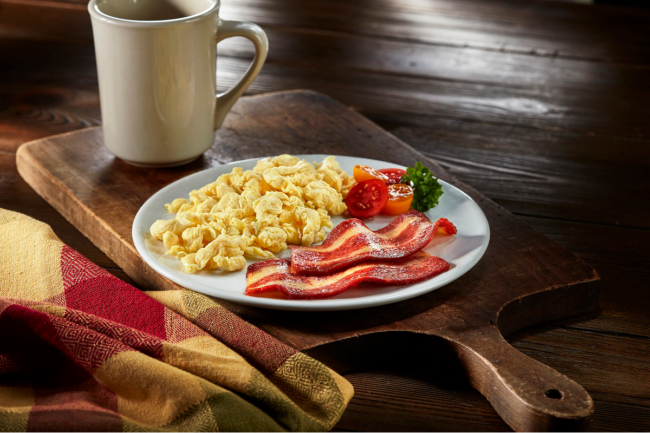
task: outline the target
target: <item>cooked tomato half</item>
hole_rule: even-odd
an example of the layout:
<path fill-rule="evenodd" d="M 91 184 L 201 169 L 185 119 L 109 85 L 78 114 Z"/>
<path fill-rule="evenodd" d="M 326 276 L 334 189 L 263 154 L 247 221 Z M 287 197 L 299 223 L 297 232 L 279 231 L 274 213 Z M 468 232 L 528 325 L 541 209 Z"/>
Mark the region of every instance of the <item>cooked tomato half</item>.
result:
<path fill-rule="evenodd" d="M 367 218 L 379 214 L 384 207 L 388 200 L 388 189 L 386 185 L 383 181 L 374 179 L 358 182 L 349 192 L 346 199 L 346 204 L 349 212 L 352 216 L 360 218 Z"/>
<path fill-rule="evenodd" d="M 385 215 L 396 215 L 404 213 L 410 209 L 413 199 L 413 190 L 409 185 L 397 183 L 387 187 L 388 193 L 388 200 L 381 213 Z"/>
<path fill-rule="evenodd" d="M 389 168 L 387 169 L 382 169 L 376 170 L 379 172 L 387 176 L 388 180 L 386 181 L 387 185 L 398 184 L 396 183 L 401 183 L 402 176 L 407 174 L 405 170 L 397 168 Z"/>
<path fill-rule="evenodd" d="M 367 166 L 361 165 L 355 165 L 353 171 L 353 176 L 357 182 L 361 182 L 367 180 L 376 179 L 387 183 L 388 177 L 379 171 Z"/>

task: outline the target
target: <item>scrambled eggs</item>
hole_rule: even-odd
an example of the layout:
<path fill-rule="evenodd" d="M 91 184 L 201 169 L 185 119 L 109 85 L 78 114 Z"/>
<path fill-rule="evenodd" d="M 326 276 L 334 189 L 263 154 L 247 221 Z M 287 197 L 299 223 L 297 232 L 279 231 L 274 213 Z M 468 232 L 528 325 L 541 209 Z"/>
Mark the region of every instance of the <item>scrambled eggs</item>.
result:
<path fill-rule="evenodd" d="M 340 215 L 347 209 L 344 200 L 356 180 L 340 168 L 332 155 L 320 162 L 313 164 L 290 155 L 281 156 L 259 160 L 253 170 L 245 170 L 236 166 L 230 173 L 221 175 L 216 181 L 189 193 L 190 200 L 179 198 L 165 205 L 168 212 L 176 213 L 176 217 L 168 220 L 158 220 L 150 228 L 151 235 L 164 243 L 167 253 L 180 258 L 187 272 L 194 273 L 200 270 L 215 270 L 236 271 L 244 269 L 247 257 L 267 259 L 286 249 L 288 244 L 308 246 L 325 239 L 325 228 L 332 228 L 331 215 Z"/>

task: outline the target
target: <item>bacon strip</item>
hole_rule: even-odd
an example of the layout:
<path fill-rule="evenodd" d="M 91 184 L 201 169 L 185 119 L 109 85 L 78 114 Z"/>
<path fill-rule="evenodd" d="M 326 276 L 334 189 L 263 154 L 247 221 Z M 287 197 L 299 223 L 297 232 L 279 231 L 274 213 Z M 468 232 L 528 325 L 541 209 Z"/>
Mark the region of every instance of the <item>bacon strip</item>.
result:
<path fill-rule="evenodd" d="M 296 274 L 292 268 L 291 261 L 283 259 L 272 259 L 254 263 L 248 267 L 246 295 L 254 295 L 270 291 L 279 290 L 291 299 L 314 299 L 330 297 L 341 293 L 363 282 L 381 283 L 387 285 L 403 285 L 410 284 L 425 280 L 448 270 L 450 266 L 445 260 L 421 251 L 407 257 L 395 260 L 375 260 L 362 263 L 340 272 L 325 276 L 308 276 Z"/>
<path fill-rule="evenodd" d="M 396 218 L 384 228 L 373 232 L 360 219 L 347 219 L 336 226 L 321 245 L 306 247 L 291 246 L 291 261 L 293 269 L 296 273 L 313 275 L 318 274 L 326 274 L 371 259 L 394 259 L 408 256 L 425 247 L 433 238 L 439 228 L 450 234 L 456 234 L 456 227 L 445 218 L 440 218 L 433 224 L 427 216 L 417 210 L 410 210 Z"/>

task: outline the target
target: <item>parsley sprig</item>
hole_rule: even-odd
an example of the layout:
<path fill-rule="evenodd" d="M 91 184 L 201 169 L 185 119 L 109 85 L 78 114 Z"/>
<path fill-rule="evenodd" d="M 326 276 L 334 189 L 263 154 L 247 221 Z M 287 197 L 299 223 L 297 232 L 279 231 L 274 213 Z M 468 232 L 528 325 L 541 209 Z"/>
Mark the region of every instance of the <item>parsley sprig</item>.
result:
<path fill-rule="evenodd" d="M 412 207 L 418 211 L 425 212 L 438 205 L 439 198 L 443 195 L 442 186 L 433 175 L 428 168 L 423 166 L 421 162 L 417 162 L 415 166 L 406 168 L 407 174 L 402 176 L 401 182 L 411 185 L 414 191 L 414 197 Z"/>

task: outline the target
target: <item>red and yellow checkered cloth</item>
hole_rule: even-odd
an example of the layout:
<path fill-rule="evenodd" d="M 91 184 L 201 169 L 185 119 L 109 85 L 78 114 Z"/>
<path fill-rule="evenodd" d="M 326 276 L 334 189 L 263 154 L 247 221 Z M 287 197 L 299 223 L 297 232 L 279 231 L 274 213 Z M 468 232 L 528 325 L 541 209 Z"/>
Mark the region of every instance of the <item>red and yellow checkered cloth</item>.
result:
<path fill-rule="evenodd" d="M 61 242 L 47 225 L 20 214 L 0 209 L 0 430 L 153 431 L 230 431 L 329 430 L 337 422 L 353 393 L 351 385 L 324 365 L 283 344 L 203 296 L 190 291 L 142 292 L 109 274 Z"/>

